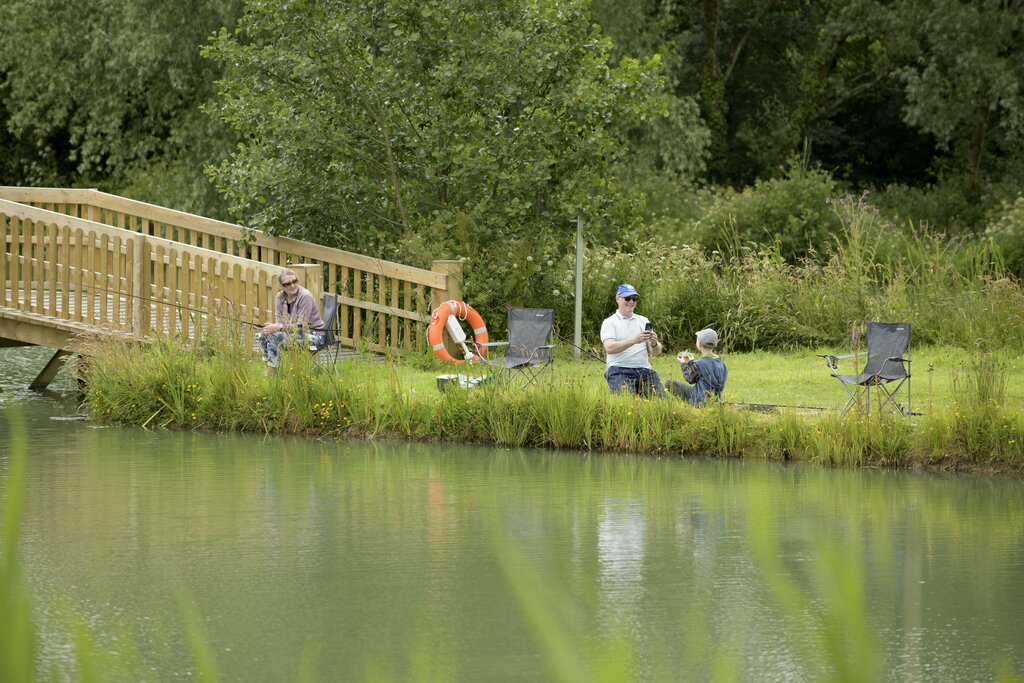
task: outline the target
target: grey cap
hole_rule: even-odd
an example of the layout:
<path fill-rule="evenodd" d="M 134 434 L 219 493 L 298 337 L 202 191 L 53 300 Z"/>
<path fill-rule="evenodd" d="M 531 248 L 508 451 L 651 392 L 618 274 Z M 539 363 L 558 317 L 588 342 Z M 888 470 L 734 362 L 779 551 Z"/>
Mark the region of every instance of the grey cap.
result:
<path fill-rule="evenodd" d="M 707 348 L 714 348 L 718 342 L 718 335 L 712 328 L 706 328 L 696 332 L 696 339 L 701 345 Z"/>

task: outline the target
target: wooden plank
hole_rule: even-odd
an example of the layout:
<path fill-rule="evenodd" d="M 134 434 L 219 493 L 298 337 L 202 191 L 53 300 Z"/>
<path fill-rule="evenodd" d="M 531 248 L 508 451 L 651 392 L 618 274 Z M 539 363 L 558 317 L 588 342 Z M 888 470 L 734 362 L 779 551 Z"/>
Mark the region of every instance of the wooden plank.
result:
<path fill-rule="evenodd" d="M 422 314 L 425 302 L 430 301 L 425 288 L 417 285 L 413 288 L 418 300 L 416 310 Z M 417 327 L 416 333 L 415 348 L 418 350 L 425 350 L 428 344 L 427 333 L 425 327 Z M 428 324 L 433 311 L 426 306 L 428 312 L 425 317 Z"/>
<path fill-rule="evenodd" d="M 122 241 L 121 237 L 114 237 L 112 244 L 113 259 L 111 272 L 111 276 L 113 283 L 111 287 L 116 293 L 113 299 L 112 321 L 118 329 L 125 329 L 125 318 L 122 317 L 122 304 L 123 294 L 125 290 L 122 281 L 123 274 Z"/>
<path fill-rule="evenodd" d="M 74 265 L 74 287 L 73 291 L 74 303 L 74 310 L 71 320 L 80 322 L 83 320 L 82 309 L 82 295 L 84 280 L 83 274 L 84 252 L 84 230 L 78 227 L 74 232 L 72 252 L 72 262 Z"/>
<path fill-rule="evenodd" d="M 85 234 L 85 241 L 83 251 L 85 257 L 84 270 L 84 289 L 82 293 L 86 303 L 85 314 L 85 323 L 94 324 L 95 309 L 96 283 L 97 252 L 95 244 L 96 234 L 90 231 Z"/>
<path fill-rule="evenodd" d="M 36 289 L 35 285 L 36 273 L 35 253 L 37 244 L 36 235 L 38 228 L 37 222 L 31 221 L 25 227 L 23 238 L 23 248 L 25 289 L 24 298 L 27 310 L 34 312 L 39 312 L 36 307 Z"/>
<path fill-rule="evenodd" d="M 349 302 L 353 307 L 353 317 L 352 338 L 357 339 L 361 338 L 362 316 L 362 308 L 365 302 L 361 301 L 363 285 L 363 272 L 354 270 L 353 273 L 353 299 Z"/>
<path fill-rule="evenodd" d="M 380 306 L 386 308 L 385 277 L 378 275 L 375 279 L 376 283 L 377 301 Z M 384 344 L 386 341 L 386 315 L 378 315 L 377 336 L 378 342 Z"/>
<path fill-rule="evenodd" d="M 90 190 L 84 189 L 62 188 L 47 188 L 0 186 L 0 198 L 10 201 L 23 203 L 30 202 L 55 202 L 73 204 L 89 200 Z"/>
<path fill-rule="evenodd" d="M 110 323 L 108 303 L 109 295 L 113 289 L 110 276 L 110 267 L 109 269 L 111 245 L 109 241 L 110 236 L 105 234 L 100 237 L 100 246 L 98 254 L 100 263 L 100 267 L 97 273 L 98 278 L 99 312 L 99 319 L 101 326 L 103 326 Z"/>
<path fill-rule="evenodd" d="M 173 307 L 168 307 L 168 324 L 167 331 L 170 336 L 174 336 L 179 331 L 179 317 L 182 312 L 179 292 L 180 288 L 178 261 L 178 253 L 176 249 L 169 249 L 168 254 L 167 278 L 168 300 L 173 303 Z"/>
<path fill-rule="evenodd" d="M 180 310 L 181 316 L 181 327 L 183 336 L 187 339 L 196 339 L 193 333 L 192 316 L 192 311 L 187 309 L 193 308 L 192 302 L 194 282 L 195 283 L 193 262 L 189 255 L 183 251 L 181 258 L 181 268 L 179 278 L 181 293 L 180 303 L 185 307 Z"/>
<path fill-rule="evenodd" d="M 56 317 L 58 310 L 57 306 L 58 290 L 58 274 L 60 250 L 59 233 L 56 223 L 48 223 L 47 228 L 47 259 L 47 287 L 49 294 L 47 301 L 46 311 L 48 315 Z"/>
<path fill-rule="evenodd" d="M 412 343 L 412 330 L 413 326 L 408 319 L 403 319 L 401 323 L 402 325 L 402 348 L 406 350 L 413 348 Z M 411 311 L 413 303 L 412 296 L 412 287 L 411 283 L 402 281 L 402 285 L 404 292 L 404 309 Z"/>
<path fill-rule="evenodd" d="M 232 267 L 232 273 L 227 283 L 228 287 L 227 302 L 229 309 L 229 315 L 232 321 L 231 338 L 240 341 L 242 338 L 242 327 L 243 313 L 241 304 L 242 284 L 242 269 L 240 264 L 236 263 Z"/>
<path fill-rule="evenodd" d="M 167 294 L 166 289 L 165 276 L 166 248 L 162 240 L 156 243 L 153 252 L 153 266 L 152 291 L 151 298 L 154 302 L 155 314 L 151 327 L 155 328 L 158 334 L 162 335 L 165 329 L 166 317 L 166 308 L 165 303 Z"/>
<path fill-rule="evenodd" d="M 389 306 L 363 300 L 339 296 L 338 300 L 340 304 L 347 305 L 362 311 L 370 311 L 394 316 L 419 322 L 430 322 L 430 316 L 414 312 L 393 308 Z M 358 332 L 354 332 L 352 336 L 355 338 L 360 338 Z"/>
<path fill-rule="evenodd" d="M 7 308 L 0 308 L 0 336 L 26 344 L 62 349 L 78 353 L 88 352 L 93 341 L 84 339 L 83 333 L 91 332 L 95 334 L 103 331 L 98 328 L 79 323 L 52 318 L 39 314 Z"/>
<path fill-rule="evenodd" d="M 339 325 L 338 324 L 339 336 L 348 337 L 350 328 L 350 318 L 352 309 L 346 304 L 341 304 L 338 315 Z M 350 281 L 351 273 L 350 269 L 342 266 L 339 285 L 335 291 L 339 294 L 339 303 L 350 291 Z"/>
<path fill-rule="evenodd" d="M 387 347 L 398 349 L 401 346 L 399 336 L 399 317 L 391 314 L 390 337 Z M 399 290 L 399 281 L 393 279 L 390 281 L 391 299 L 391 308 L 394 310 L 400 310 Z"/>
<path fill-rule="evenodd" d="M 207 276 L 204 280 L 204 289 L 206 293 L 205 301 L 203 309 L 207 314 L 206 319 L 206 330 L 217 330 L 219 322 L 215 315 L 219 312 L 216 309 L 216 298 L 218 293 L 217 272 L 217 261 L 215 257 L 211 256 L 206 259 L 206 268 Z"/>
<path fill-rule="evenodd" d="M 254 324 L 256 321 L 255 316 L 256 286 L 254 280 L 255 274 L 255 270 L 250 267 L 243 274 L 243 282 L 240 283 L 242 295 L 240 305 L 241 306 L 240 317 L 245 323 Z M 249 337 L 251 325 L 244 325 L 243 336 L 243 341 Z"/>
<path fill-rule="evenodd" d="M 28 388 L 34 390 L 45 389 L 65 363 L 68 357 L 73 354 L 69 351 L 58 349 L 34 380 L 29 384 Z"/>
<path fill-rule="evenodd" d="M 2 249 L 3 258 L 0 263 L 0 304 L 6 307 L 9 303 L 8 291 L 11 287 L 10 283 L 11 279 L 10 276 L 12 265 L 9 246 L 12 242 L 12 230 L 13 218 L 0 211 L 0 249 Z"/>
<path fill-rule="evenodd" d="M 23 291 L 22 274 L 22 249 L 23 219 L 19 218 L 12 218 L 11 225 L 11 248 L 10 277 L 11 285 L 10 287 L 12 304 L 14 308 L 23 308 L 21 301 L 21 292 Z"/>
<path fill-rule="evenodd" d="M 70 293 L 72 253 L 70 248 L 71 236 L 71 229 L 66 225 L 59 227 L 60 239 L 60 248 L 57 250 L 60 255 L 60 271 L 58 275 L 60 282 L 61 300 L 59 317 L 66 319 L 70 319 L 71 314 Z"/>

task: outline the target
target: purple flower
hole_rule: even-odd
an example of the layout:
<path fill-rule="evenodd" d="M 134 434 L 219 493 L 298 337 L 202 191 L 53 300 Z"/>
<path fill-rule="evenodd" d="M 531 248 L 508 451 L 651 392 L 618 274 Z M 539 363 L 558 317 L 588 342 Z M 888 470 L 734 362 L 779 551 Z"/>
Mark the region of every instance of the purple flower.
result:
<path fill-rule="evenodd" d="M 856 330 L 854 330 L 853 333 L 853 340 L 857 340 L 858 336 L 858 334 Z"/>

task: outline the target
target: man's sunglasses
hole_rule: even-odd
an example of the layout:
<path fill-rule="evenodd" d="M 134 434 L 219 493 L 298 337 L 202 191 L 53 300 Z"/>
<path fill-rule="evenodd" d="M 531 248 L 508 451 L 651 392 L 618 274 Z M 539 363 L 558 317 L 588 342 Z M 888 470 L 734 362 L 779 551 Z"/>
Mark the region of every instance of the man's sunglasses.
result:
<path fill-rule="evenodd" d="M 638 298 L 637 296 L 628 296 L 622 298 L 626 301 L 632 302 L 637 302 Z"/>
<path fill-rule="evenodd" d="M 281 283 L 282 287 L 287 287 L 298 284 L 298 279 L 294 279 L 286 282 Z"/>

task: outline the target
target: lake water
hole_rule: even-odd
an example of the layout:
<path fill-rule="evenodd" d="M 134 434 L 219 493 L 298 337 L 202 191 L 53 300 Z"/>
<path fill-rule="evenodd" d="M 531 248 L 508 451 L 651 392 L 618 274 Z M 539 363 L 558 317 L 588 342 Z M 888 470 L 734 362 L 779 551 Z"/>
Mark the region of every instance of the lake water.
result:
<path fill-rule="evenodd" d="M 1001 672 L 1024 673 L 1024 483 L 1015 479 L 880 471 L 829 470 L 812 465 L 641 457 L 408 443 L 319 440 L 100 427 L 76 418 L 74 398 L 21 391 L 47 357 L 42 349 L 0 349 L 0 407 L 19 405 L 31 444 L 20 553 L 35 599 L 41 668 L 75 678 L 67 625 L 77 620 L 89 626 L 97 651 L 132 680 L 183 680 L 195 674 L 183 624 L 192 615 L 224 681 L 351 680 L 673 680 L 817 680 L 851 675 L 876 680 L 990 680 Z M 0 410 L 0 446 L 6 471 L 11 414 Z"/>

